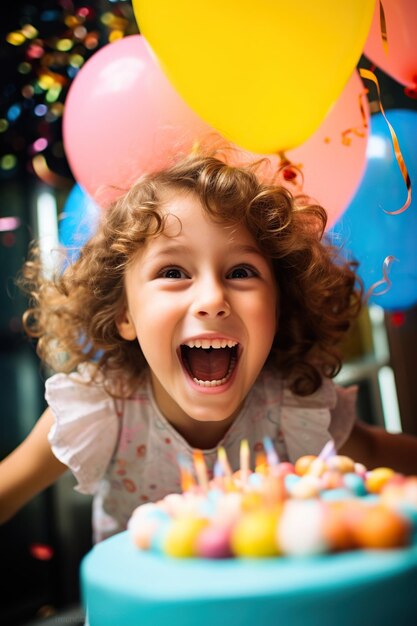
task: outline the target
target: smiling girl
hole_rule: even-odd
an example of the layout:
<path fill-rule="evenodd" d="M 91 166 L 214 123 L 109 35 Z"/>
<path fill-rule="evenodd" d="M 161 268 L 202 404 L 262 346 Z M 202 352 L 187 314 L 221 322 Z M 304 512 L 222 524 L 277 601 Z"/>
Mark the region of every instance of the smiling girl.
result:
<path fill-rule="evenodd" d="M 233 469 L 238 469 L 240 441 L 247 438 L 253 456 L 266 436 L 272 439 L 280 459 L 294 462 L 303 454 L 317 454 L 331 438 L 337 449 L 370 467 L 386 464 L 401 472 L 417 471 L 417 439 L 404 435 L 393 435 L 357 422 L 355 411 L 356 390 L 336 387 L 331 381 L 342 365 L 336 348 L 360 310 L 361 296 L 353 266 L 339 260 L 335 250 L 322 241 L 327 217 L 322 207 L 301 204 L 280 186 L 261 184 L 254 171 L 229 166 L 213 157 L 192 155 L 167 170 L 142 178 L 105 213 L 97 233 L 84 247 L 79 258 L 53 280 L 44 280 L 37 254 L 24 267 L 24 283 L 34 299 L 25 319 L 27 332 L 38 339 L 38 352 L 43 361 L 57 372 L 46 381 L 47 409 L 25 441 L 0 464 L 0 520 L 5 520 L 69 468 L 75 475 L 79 492 L 94 494 L 93 523 L 96 542 L 123 529 L 136 506 L 181 490 L 177 456 L 192 458 L 193 448 L 200 448 L 211 472 L 220 446 L 225 448 Z"/>

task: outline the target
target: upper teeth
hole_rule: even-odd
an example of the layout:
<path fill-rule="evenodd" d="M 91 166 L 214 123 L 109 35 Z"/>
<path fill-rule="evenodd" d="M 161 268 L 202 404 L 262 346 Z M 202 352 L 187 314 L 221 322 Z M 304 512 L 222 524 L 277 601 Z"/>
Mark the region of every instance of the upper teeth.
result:
<path fill-rule="evenodd" d="M 192 340 L 185 342 L 184 346 L 185 345 L 191 348 L 203 348 L 205 349 L 212 348 L 216 349 L 229 347 L 231 348 L 237 345 L 236 341 L 224 339 L 195 339 L 197 340 Z"/>

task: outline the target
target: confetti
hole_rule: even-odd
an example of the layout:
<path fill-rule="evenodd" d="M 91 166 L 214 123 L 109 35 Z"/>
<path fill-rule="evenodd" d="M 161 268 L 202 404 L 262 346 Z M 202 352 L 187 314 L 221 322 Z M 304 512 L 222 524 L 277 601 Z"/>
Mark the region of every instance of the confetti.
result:
<path fill-rule="evenodd" d="M 19 10 L 19 17 L 7 33 L 3 33 L 2 58 L 7 58 L 7 63 L 2 66 L 2 88 L 0 92 L 0 132 L 1 136 L 0 159 L 0 179 L 28 172 L 54 188 L 68 188 L 74 184 L 74 179 L 62 147 L 62 116 L 68 91 L 80 68 L 101 47 L 122 37 L 137 33 L 138 29 L 130 2 L 105 0 L 101 2 L 74 0 L 58 0 L 53 7 L 47 0 L 37 2 L 33 0 L 24 4 Z M 41 158 L 34 160 L 34 153 L 40 153 Z"/>

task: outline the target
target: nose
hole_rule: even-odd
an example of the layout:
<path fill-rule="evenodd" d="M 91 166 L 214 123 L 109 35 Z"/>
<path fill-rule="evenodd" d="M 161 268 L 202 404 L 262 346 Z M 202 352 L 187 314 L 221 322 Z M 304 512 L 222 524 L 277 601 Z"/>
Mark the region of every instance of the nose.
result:
<path fill-rule="evenodd" d="M 205 318 L 212 319 L 228 317 L 231 311 L 230 305 L 227 299 L 224 287 L 220 281 L 213 277 L 206 278 L 200 281 L 196 287 L 195 294 L 191 308 L 192 314 L 200 318 Z"/>

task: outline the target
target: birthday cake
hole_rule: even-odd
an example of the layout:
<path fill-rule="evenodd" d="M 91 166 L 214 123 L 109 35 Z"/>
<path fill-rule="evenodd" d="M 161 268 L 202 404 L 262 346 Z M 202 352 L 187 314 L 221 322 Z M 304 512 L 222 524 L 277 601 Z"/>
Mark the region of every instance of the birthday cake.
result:
<path fill-rule="evenodd" d="M 152 626 L 161 624 L 210 626 L 217 621 L 242 626 L 258 623 L 284 623 L 288 626 L 325 626 L 363 624 L 414 626 L 417 622 L 417 477 L 405 477 L 388 468 L 377 468 L 371 471 L 347 457 L 340 456 L 328 447 L 318 456 L 301 457 L 295 465 L 278 462 L 271 441 L 265 440 L 265 454 L 257 459 L 254 472 L 249 468 L 246 445 L 242 442 L 241 465 L 239 472 L 231 472 L 224 450 L 220 449 L 213 479 L 208 480 L 202 455 L 196 450 L 193 469 L 180 459 L 183 492 L 137 507 L 129 521 L 128 530 L 98 544 L 83 560 L 81 572 L 82 595 L 90 626 Z"/>

